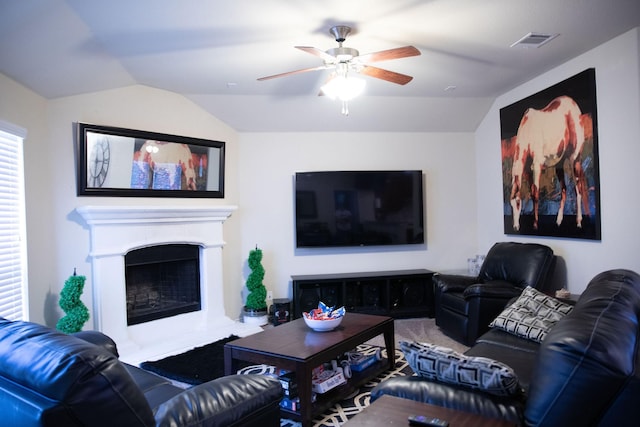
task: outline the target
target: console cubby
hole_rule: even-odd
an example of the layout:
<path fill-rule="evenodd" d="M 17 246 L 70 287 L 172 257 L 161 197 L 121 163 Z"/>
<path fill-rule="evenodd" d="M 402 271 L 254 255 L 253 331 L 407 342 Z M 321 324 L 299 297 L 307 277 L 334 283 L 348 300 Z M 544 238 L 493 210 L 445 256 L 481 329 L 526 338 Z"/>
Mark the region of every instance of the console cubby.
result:
<path fill-rule="evenodd" d="M 347 312 L 385 315 L 393 317 L 434 317 L 434 296 L 432 278 L 434 272 L 426 269 L 354 273 L 310 275 L 292 275 L 293 299 L 292 313 L 294 318 L 302 317 L 303 312 L 307 312 L 317 307 L 319 300 L 330 306 L 344 306 Z"/>

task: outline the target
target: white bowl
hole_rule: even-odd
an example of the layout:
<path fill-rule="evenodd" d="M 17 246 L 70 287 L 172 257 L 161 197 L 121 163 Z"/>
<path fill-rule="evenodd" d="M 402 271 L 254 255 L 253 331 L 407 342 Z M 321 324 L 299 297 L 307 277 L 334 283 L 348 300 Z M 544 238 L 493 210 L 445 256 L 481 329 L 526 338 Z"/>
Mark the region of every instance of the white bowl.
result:
<path fill-rule="evenodd" d="M 322 332 L 334 330 L 335 328 L 339 326 L 344 316 L 338 318 L 321 320 L 313 319 L 309 319 L 303 315 L 305 321 L 308 326 L 315 331 Z"/>

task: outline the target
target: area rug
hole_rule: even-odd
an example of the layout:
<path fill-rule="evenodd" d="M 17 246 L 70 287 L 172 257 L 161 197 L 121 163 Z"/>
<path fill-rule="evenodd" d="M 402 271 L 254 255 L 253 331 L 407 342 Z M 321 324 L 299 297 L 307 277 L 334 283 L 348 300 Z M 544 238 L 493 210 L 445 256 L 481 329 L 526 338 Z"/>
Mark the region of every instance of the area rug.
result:
<path fill-rule="evenodd" d="M 185 388 L 208 381 L 223 375 L 224 344 L 238 337 L 231 336 L 217 342 L 194 349 L 182 354 L 151 362 L 142 362 L 140 367 L 172 380 Z M 314 420 L 314 427 L 331 427 L 340 426 L 368 406 L 370 402 L 370 393 L 375 386 L 386 379 L 398 376 L 413 375 L 400 349 L 395 351 L 395 369 L 387 371 L 369 381 L 347 398 L 338 402 L 319 417 Z M 254 374 L 275 375 L 276 367 L 267 365 L 246 365 L 239 370 L 237 374 Z M 381 347 L 373 345 L 363 344 L 358 346 L 357 350 L 366 354 L 372 354 Z M 281 422 L 281 427 L 301 427 L 300 423 L 292 420 L 283 418 Z M 387 357 L 386 349 L 382 348 L 382 357 Z"/>
<path fill-rule="evenodd" d="M 359 413 L 370 404 L 371 390 L 379 383 L 393 377 L 412 375 L 413 373 L 400 350 L 395 350 L 395 357 L 396 364 L 394 369 L 386 371 L 360 387 L 360 389 L 347 398 L 338 402 L 324 413 L 313 420 L 313 427 L 335 427 L 340 426 Z M 254 365 L 239 370 L 238 373 L 243 374 L 272 374 L 276 371 L 274 367 L 266 365 Z M 367 354 L 374 354 L 380 347 L 364 344 L 357 347 L 357 351 Z M 301 423 L 289 419 L 281 418 L 281 427 L 300 427 Z M 383 357 L 387 357 L 386 351 L 383 347 L 382 352 Z"/>
<path fill-rule="evenodd" d="M 152 362 L 143 362 L 140 367 L 158 374 L 173 381 L 177 385 L 185 388 L 222 376 L 224 368 L 224 344 L 239 337 L 231 336 L 217 342 L 193 349 L 185 353 Z M 396 364 L 395 369 L 386 372 L 371 380 L 346 399 L 338 402 L 323 414 L 314 420 L 314 427 L 339 427 L 370 404 L 370 392 L 379 383 L 389 378 L 413 374 L 401 351 L 396 348 L 395 357 Z M 395 335 L 396 343 L 401 340 L 415 340 L 450 347 L 461 352 L 466 351 L 467 347 L 445 336 L 435 324 L 434 319 L 395 319 Z M 243 374 L 273 374 L 276 368 L 266 365 L 252 365 L 246 364 L 237 372 Z M 358 347 L 358 351 L 362 351 L 366 353 L 374 352 L 385 344 L 381 336 Z M 282 418 L 280 427 L 300 427 L 301 423 Z M 382 353 L 386 358 L 386 351 L 383 347 Z"/>
<path fill-rule="evenodd" d="M 141 368 L 155 373 L 161 376 L 172 380 L 191 385 L 197 385 L 220 377 L 224 375 L 224 345 L 228 342 L 239 338 L 238 336 L 232 335 L 226 338 L 207 345 L 201 346 L 180 354 L 155 361 L 147 361 L 140 364 Z"/>

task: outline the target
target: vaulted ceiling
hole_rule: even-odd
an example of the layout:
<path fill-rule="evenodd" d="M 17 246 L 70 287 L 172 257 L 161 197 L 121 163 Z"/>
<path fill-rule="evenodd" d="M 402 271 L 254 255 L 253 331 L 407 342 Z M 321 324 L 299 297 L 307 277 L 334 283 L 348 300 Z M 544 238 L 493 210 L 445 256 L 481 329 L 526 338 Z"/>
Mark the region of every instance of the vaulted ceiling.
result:
<path fill-rule="evenodd" d="M 495 97 L 633 28 L 640 26 L 640 0 L 327 0 L 219 0 L 0 0 L 0 72 L 49 99 L 141 84 L 182 94 L 238 131 L 473 131 L 487 112 Z M 422 55 L 375 63 L 379 67 L 415 77 L 406 86 L 368 77 L 364 95 L 350 102 L 350 115 L 341 116 L 339 102 L 317 94 L 331 71 L 321 70 L 258 82 L 258 77 L 322 65 L 322 60 L 293 46 L 313 46 L 325 51 L 338 45 L 328 30 L 335 25 L 349 25 L 354 29 L 343 45 L 357 49 L 362 54 L 411 45 L 419 49 Z M 525 48 L 511 45 L 530 32 L 559 35 L 541 47 Z"/>

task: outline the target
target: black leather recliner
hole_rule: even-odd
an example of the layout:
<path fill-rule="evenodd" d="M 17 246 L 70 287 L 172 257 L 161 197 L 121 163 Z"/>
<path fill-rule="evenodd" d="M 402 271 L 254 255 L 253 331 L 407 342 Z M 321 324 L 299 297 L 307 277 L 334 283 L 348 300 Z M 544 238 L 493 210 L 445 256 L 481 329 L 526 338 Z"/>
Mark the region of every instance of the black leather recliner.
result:
<path fill-rule="evenodd" d="M 115 342 L 107 336 L 96 331 L 84 331 L 74 335 L 67 335 L 42 325 L 21 321 L 14 322 L 0 318 L 0 425 L 7 427 L 76 427 L 149 426 L 163 427 L 252 426 L 280 426 L 280 401 L 284 393 L 278 379 L 262 375 L 229 375 L 184 390 L 161 377 L 118 360 Z"/>
<path fill-rule="evenodd" d="M 436 323 L 443 332 L 466 345 L 472 345 L 478 337 L 489 329 L 489 324 L 505 307 L 511 299 L 520 295 L 526 286 L 531 286 L 543 292 L 547 291 L 547 280 L 555 260 L 553 250 L 545 245 L 530 243 L 501 242 L 495 244 L 489 251 L 477 277 L 455 275 L 435 274 L 434 279 L 435 305 Z"/>

